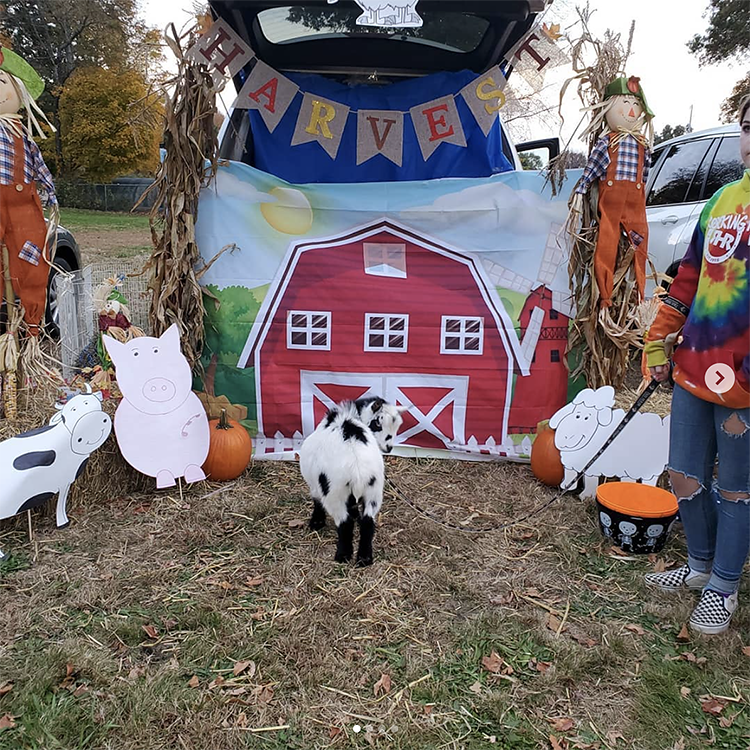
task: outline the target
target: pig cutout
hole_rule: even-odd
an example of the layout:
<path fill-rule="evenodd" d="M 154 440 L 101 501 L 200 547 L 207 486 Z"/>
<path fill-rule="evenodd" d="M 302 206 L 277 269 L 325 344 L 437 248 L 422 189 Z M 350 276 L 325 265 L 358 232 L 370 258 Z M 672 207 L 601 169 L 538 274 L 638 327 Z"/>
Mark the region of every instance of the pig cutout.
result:
<path fill-rule="evenodd" d="M 126 461 L 141 473 L 156 478 L 157 488 L 173 487 L 180 476 L 190 483 L 207 478 L 201 467 L 208 455 L 210 435 L 208 420 L 203 406 L 192 390 L 192 374 L 189 364 L 181 352 L 178 328 L 175 323 L 158 338 L 143 336 L 123 344 L 110 336 L 103 336 L 104 345 L 115 367 L 117 382 L 124 397 L 115 414 L 114 425 L 118 445 Z"/>

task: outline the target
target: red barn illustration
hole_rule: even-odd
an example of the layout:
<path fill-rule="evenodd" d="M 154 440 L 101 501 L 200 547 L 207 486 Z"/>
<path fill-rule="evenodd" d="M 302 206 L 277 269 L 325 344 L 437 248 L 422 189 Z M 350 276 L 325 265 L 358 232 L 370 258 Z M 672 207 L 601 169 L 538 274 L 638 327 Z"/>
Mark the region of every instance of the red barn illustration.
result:
<path fill-rule="evenodd" d="M 468 445 L 493 448 L 496 455 L 506 446 L 514 370 L 527 376 L 529 371 L 512 323 L 483 267 L 475 258 L 418 235 L 384 219 L 346 235 L 323 241 L 306 241 L 291 247 L 260 309 L 238 365 L 255 368 L 259 434 L 278 440 L 309 434 L 331 405 L 343 399 L 371 395 L 409 406 L 398 440 L 400 446 L 462 450 Z"/>

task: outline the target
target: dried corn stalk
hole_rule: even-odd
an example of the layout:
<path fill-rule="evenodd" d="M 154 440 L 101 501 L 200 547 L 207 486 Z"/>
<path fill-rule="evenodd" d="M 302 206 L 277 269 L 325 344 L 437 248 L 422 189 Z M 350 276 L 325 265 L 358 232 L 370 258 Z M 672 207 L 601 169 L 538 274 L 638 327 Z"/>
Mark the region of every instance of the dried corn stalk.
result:
<path fill-rule="evenodd" d="M 202 352 L 204 337 L 204 312 L 202 292 L 194 270 L 201 257 L 194 237 L 200 189 L 214 176 L 217 157 L 217 139 L 214 124 L 217 90 L 207 67 L 186 58 L 185 53 L 200 31 L 196 26 L 180 36 L 171 24 L 165 35 L 166 42 L 177 58 L 178 70 L 176 77 L 165 84 L 165 124 L 164 147 L 167 152 L 149 192 L 156 190 L 156 199 L 150 214 L 150 225 L 154 249 L 145 269 L 151 273 L 149 285 L 153 292 L 150 313 L 150 323 L 154 335 L 159 335 L 175 322 L 179 327 L 183 352 L 191 365 L 196 365 Z"/>

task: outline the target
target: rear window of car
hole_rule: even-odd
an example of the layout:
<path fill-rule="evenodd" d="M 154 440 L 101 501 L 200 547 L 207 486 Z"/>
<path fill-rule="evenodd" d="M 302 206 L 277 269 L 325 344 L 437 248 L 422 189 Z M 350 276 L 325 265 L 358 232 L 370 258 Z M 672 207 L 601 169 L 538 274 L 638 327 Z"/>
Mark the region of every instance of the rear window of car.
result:
<path fill-rule="evenodd" d="M 721 187 L 742 177 L 743 171 L 743 165 L 740 159 L 739 150 L 739 136 L 727 136 L 722 139 L 715 157 L 711 166 L 703 195 L 703 199 L 708 199 Z"/>
<path fill-rule="evenodd" d="M 400 41 L 408 40 L 462 53 L 472 52 L 480 45 L 490 25 L 486 19 L 469 14 L 446 12 L 437 13 L 417 10 L 423 19 L 423 25 L 418 28 L 397 28 L 362 26 L 355 23 L 361 13 L 358 9 L 315 7 L 290 5 L 264 10 L 257 15 L 263 36 L 272 44 L 284 44 L 316 38 L 367 34 L 396 39 Z"/>
<path fill-rule="evenodd" d="M 686 197 L 694 178 L 700 179 L 699 171 L 713 140 L 708 138 L 693 141 L 689 141 L 672 145 L 662 163 L 652 185 L 647 201 L 648 206 L 678 204 L 686 201 Z"/>

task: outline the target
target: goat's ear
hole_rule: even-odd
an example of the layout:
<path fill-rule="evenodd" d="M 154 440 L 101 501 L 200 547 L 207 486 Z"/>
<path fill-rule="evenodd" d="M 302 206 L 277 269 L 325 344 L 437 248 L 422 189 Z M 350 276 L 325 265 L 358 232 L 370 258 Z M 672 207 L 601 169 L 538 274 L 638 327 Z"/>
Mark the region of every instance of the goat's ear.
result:
<path fill-rule="evenodd" d="M 397 409 L 398 414 L 402 414 L 408 412 L 411 407 L 409 406 L 411 405 L 404 405 L 400 406 L 396 406 L 396 411 Z"/>
<path fill-rule="evenodd" d="M 378 397 L 372 402 L 372 413 L 374 414 L 380 411 L 386 402 L 382 398 Z"/>

